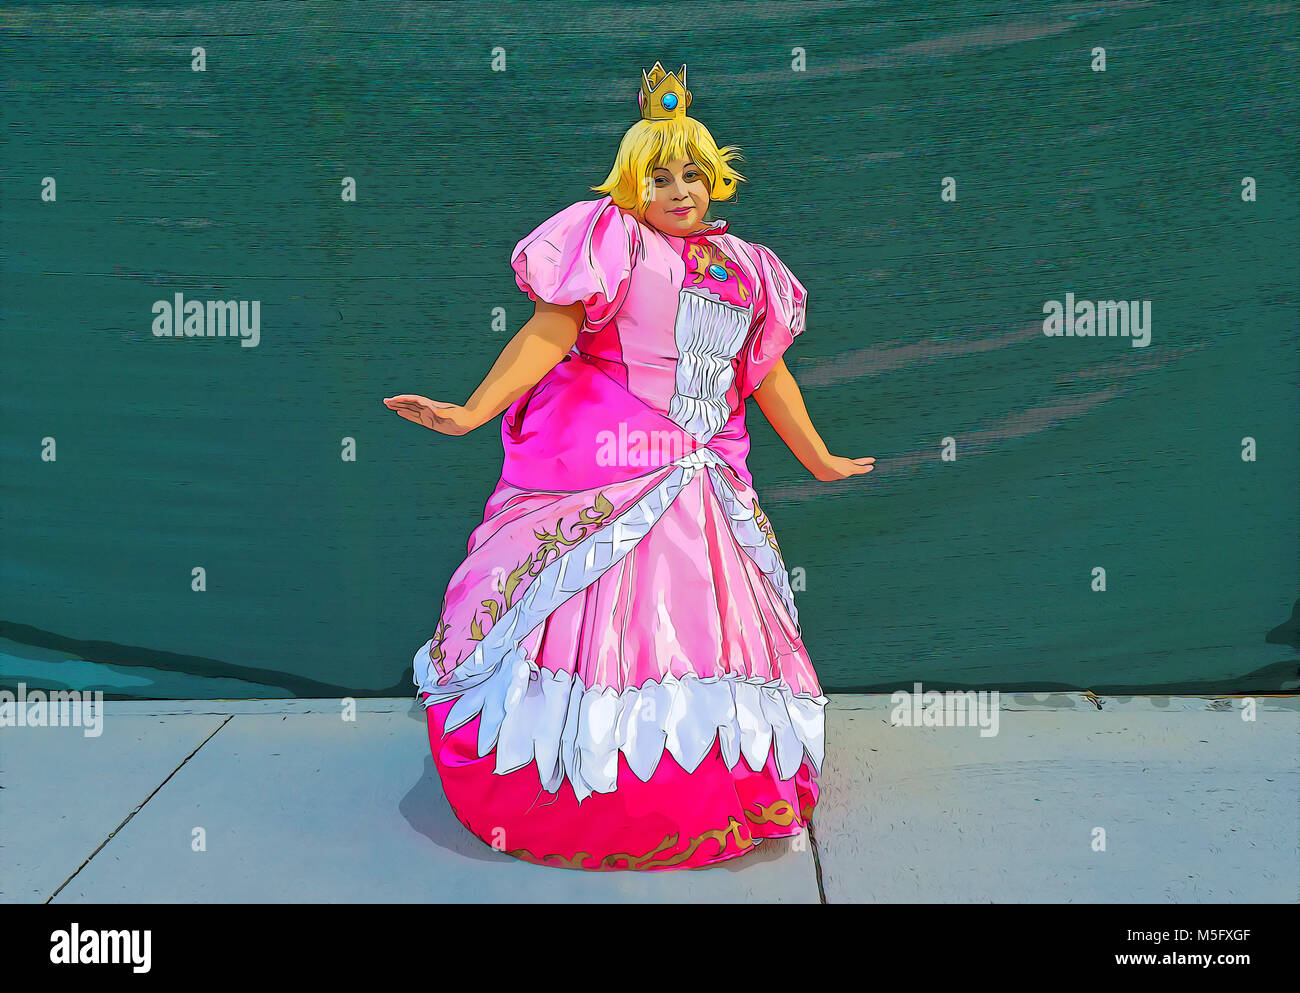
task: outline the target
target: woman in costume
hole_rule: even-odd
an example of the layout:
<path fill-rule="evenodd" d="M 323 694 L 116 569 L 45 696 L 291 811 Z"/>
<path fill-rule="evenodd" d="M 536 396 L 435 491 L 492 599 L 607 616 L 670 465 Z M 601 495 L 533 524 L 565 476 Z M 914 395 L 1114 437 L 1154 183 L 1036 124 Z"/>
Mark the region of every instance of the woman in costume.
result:
<path fill-rule="evenodd" d="M 687 114 L 686 66 L 674 75 L 657 63 L 641 80 L 640 119 L 624 135 L 600 199 L 573 203 L 544 222 L 515 246 L 511 267 L 536 310 L 463 406 L 407 394 L 384 400 L 396 413 L 443 434 L 461 435 L 501 415 L 505 464 L 463 562 L 451 578 L 433 635 L 414 656 L 414 681 L 426 708 L 431 748 L 447 799 L 464 827 L 490 845 L 531 863 L 592 870 L 700 868 L 745 854 L 763 839 L 799 835 L 817 803 L 826 703 L 801 637 L 793 595 L 775 536 L 758 503 L 746 462 L 745 399 L 751 395 L 795 456 L 818 480 L 834 480 L 869 472 L 874 459 L 831 456 L 814 428 L 782 354 L 804 327 L 806 290 L 772 251 L 729 234 L 725 220 L 704 221 L 711 200 L 733 197 L 742 178 L 704 126 Z"/>

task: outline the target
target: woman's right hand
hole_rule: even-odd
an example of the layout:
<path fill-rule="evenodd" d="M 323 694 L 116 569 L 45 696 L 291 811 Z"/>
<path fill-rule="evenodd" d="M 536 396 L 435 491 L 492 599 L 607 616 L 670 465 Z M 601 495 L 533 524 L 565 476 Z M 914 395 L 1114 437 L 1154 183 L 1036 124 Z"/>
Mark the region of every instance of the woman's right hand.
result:
<path fill-rule="evenodd" d="M 833 481 L 867 473 L 873 470 L 875 457 L 863 457 L 854 459 L 827 455 L 810 470 L 816 479 L 820 481 Z"/>
<path fill-rule="evenodd" d="M 384 399 L 384 404 L 404 418 L 443 434 L 459 436 L 467 433 L 478 426 L 476 420 L 467 408 L 463 406 L 434 400 L 418 395 L 400 395 Z"/>

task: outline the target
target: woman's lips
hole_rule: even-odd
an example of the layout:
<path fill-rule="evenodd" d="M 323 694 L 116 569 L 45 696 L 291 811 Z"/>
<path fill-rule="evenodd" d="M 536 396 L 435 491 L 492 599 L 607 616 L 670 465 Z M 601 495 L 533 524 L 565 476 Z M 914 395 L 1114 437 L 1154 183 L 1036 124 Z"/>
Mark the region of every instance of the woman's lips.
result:
<path fill-rule="evenodd" d="M 669 210 L 670 214 L 671 213 L 682 215 L 689 213 L 693 208 L 689 207 L 684 208 Z"/>

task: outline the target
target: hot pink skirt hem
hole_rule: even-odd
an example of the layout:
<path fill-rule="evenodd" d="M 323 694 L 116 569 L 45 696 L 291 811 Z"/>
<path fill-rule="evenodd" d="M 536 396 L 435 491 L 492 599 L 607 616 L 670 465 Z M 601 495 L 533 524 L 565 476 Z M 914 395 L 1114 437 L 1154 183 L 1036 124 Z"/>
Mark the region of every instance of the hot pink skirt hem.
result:
<path fill-rule="evenodd" d="M 758 839 L 791 837 L 802 833 L 815 808 L 818 796 L 816 777 L 807 757 L 790 780 L 780 779 L 771 751 L 763 770 L 755 773 L 741 756 L 732 769 L 726 766 L 718 740 L 696 770 L 688 773 L 666 749 L 648 783 L 640 781 L 619 752 L 616 791 L 592 794 L 579 805 L 567 777 L 554 795 L 543 791 L 536 761 L 505 775 L 495 775 L 495 751 L 481 757 L 477 753 L 479 715 L 447 734 L 444 721 L 455 701 L 449 700 L 426 708 L 431 748 L 446 796 L 459 821 L 485 844 L 529 863 L 574 869 L 653 871 L 704 868 L 741 856 L 756 847 Z"/>

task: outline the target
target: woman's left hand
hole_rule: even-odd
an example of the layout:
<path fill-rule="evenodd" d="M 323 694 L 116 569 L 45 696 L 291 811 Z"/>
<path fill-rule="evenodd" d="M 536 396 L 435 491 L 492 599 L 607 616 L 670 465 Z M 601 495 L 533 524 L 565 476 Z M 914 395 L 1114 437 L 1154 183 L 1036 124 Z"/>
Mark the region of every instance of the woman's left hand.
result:
<path fill-rule="evenodd" d="M 872 470 L 875 459 L 871 457 L 852 459 L 846 457 L 828 456 L 819 464 L 810 470 L 816 479 L 823 481 L 829 481 L 843 479 L 852 476 L 864 474 Z"/>

